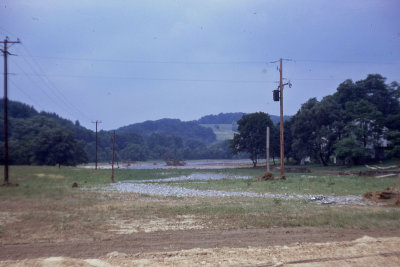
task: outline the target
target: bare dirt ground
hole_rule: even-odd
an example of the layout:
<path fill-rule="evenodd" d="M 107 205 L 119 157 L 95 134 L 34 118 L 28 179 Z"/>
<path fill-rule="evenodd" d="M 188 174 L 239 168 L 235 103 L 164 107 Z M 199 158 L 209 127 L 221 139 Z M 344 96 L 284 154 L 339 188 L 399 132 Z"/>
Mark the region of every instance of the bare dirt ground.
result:
<path fill-rule="evenodd" d="M 67 199 L 53 199 L 41 198 L 34 201 L 20 200 L 2 201 L 0 207 L 0 266 L 189 266 L 287 266 L 296 265 L 335 266 L 339 265 L 352 266 L 400 266 L 400 229 L 352 229 L 325 227 L 280 227 L 258 228 L 228 227 L 221 222 L 191 215 L 135 214 L 131 214 L 133 205 L 138 212 L 141 207 L 152 210 L 160 203 L 171 206 L 184 204 L 188 199 L 154 198 L 135 195 L 128 201 L 115 200 L 116 196 L 100 201 L 104 196 L 96 196 L 94 203 L 82 204 L 86 201 L 78 197 L 87 197 L 87 193 L 83 196 L 79 194 Z"/>
<path fill-rule="evenodd" d="M 95 242 L 73 242 L 1 245 L 1 266 L 142 266 L 183 266 L 194 265 L 223 266 L 242 265 L 259 266 L 299 265 L 334 266 L 341 265 L 364 266 L 398 266 L 400 262 L 400 237 L 383 237 L 375 238 L 367 236 L 356 238 L 364 233 L 360 231 L 347 231 L 341 232 L 308 228 L 301 229 L 259 229 L 232 231 L 172 231 L 127 235 L 114 239 Z M 399 233 L 379 232 L 373 234 L 381 236 Z"/>

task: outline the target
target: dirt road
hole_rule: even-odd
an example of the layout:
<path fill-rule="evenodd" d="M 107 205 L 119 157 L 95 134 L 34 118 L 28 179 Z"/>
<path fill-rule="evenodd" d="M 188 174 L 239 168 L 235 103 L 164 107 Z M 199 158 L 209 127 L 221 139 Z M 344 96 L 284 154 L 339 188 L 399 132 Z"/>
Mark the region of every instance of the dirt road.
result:
<path fill-rule="evenodd" d="M 400 230 L 383 230 L 375 231 L 355 229 L 321 228 L 302 227 L 300 228 L 286 228 L 219 230 L 198 230 L 143 232 L 117 236 L 109 240 L 88 241 L 82 240 L 63 242 L 49 242 L 6 244 L 0 245 L 0 265 L 6 266 L 10 265 L 27 266 L 34 264 L 44 265 L 51 263 L 58 265 L 72 265 L 84 263 L 90 266 L 102 266 L 128 264 L 151 265 L 155 264 L 168 265 L 185 265 L 190 262 L 226 265 L 245 264 L 276 264 L 282 262 L 289 264 L 322 263 L 333 263 L 339 261 L 363 262 L 365 259 L 374 260 L 378 263 L 384 263 L 388 260 L 400 260 Z M 93 261 L 87 259 L 98 259 Z"/>

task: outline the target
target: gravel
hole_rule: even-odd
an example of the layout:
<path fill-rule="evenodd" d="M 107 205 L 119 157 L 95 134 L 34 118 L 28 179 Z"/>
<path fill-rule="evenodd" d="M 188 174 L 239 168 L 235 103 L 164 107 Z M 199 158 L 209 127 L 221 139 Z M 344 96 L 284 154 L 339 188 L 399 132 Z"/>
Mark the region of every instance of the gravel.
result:
<path fill-rule="evenodd" d="M 123 193 L 132 193 L 145 194 L 155 196 L 195 197 L 257 197 L 272 198 L 290 200 L 304 200 L 307 202 L 313 202 L 321 204 L 352 205 L 368 205 L 372 203 L 367 201 L 362 196 L 358 195 L 336 196 L 312 195 L 268 193 L 240 192 L 234 192 L 211 190 L 206 190 L 190 189 L 162 184 L 163 182 L 180 181 L 201 181 L 225 179 L 249 179 L 249 177 L 237 176 L 229 176 L 222 174 L 207 174 L 197 173 L 190 175 L 163 179 L 130 181 L 123 181 L 111 184 L 113 190 Z"/>

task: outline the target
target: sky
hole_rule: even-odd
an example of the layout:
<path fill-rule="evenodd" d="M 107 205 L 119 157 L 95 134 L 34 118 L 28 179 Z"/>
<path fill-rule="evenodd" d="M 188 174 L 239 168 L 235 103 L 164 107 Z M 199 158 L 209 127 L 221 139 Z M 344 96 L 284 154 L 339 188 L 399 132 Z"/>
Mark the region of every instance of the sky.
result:
<path fill-rule="evenodd" d="M 303 103 L 313 97 L 321 98 L 335 92 L 339 84 L 347 79 L 358 80 L 365 79 L 368 74 L 378 73 L 387 78 L 387 82 L 400 81 L 400 0 L 245 0 L 205 0 L 199 1 L 157 0 L 0 0 L 0 40 L 8 36 L 11 42 L 19 38 L 21 43 L 10 46 L 8 51 L 16 56 L 9 56 L 9 98 L 33 106 L 40 111 L 54 112 L 65 118 L 80 122 L 85 127 L 95 129 L 94 121 L 101 120 L 100 129 L 109 130 L 134 123 L 165 118 L 176 118 L 186 121 L 198 119 L 204 115 L 231 112 L 243 112 L 248 113 L 261 111 L 274 115 L 279 115 L 279 103 L 272 100 L 272 91 L 278 87 L 279 75 L 276 61 L 283 57 L 283 77 L 294 86 L 284 88 L 284 115 L 294 115 Z M 1 63 L 1 74 L 4 69 Z"/>

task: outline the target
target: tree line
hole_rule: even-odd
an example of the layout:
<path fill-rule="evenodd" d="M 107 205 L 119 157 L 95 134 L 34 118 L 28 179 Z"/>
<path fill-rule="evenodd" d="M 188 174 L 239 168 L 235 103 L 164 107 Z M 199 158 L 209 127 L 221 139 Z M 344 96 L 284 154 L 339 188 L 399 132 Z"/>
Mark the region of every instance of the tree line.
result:
<path fill-rule="evenodd" d="M 396 82 L 385 84 L 386 79 L 379 74 L 369 75 L 366 79 L 355 82 L 347 80 L 340 84 L 334 94 L 324 97 L 320 102 L 315 98 L 309 99 L 290 120 L 285 122 L 284 130 L 285 158 L 292 159 L 297 163 L 303 163 L 308 160 L 326 165 L 333 163 L 351 165 L 395 157 L 400 158 L 400 85 Z M 271 127 L 271 153 L 273 157 L 279 156 L 279 125 L 273 125 L 268 115 L 264 113 L 245 114 L 238 122 L 239 133 L 234 136 L 231 145 L 233 153 L 242 152 L 248 152 L 255 166 L 259 157 L 265 157 L 265 130 L 267 125 Z"/>
<path fill-rule="evenodd" d="M 312 98 L 302 105 L 298 112 L 293 117 L 287 117 L 284 125 L 285 139 L 285 157 L 299 163 L 309 160 L 326 165 L 334 163 L 351 165 L 400 156 L 400 86 L 396 81 L 386 85 L 386 79 L 377 73 L 359 81 L 347 80 L 340 84 L 335 93 L 320 100 Z M 165 119 L 134 124 L 117 129 L 116 148 L 116 159 L 120 161 L 138 161 L 168 158 L 187 159 L 224 159 L 248 156 L 256 166 L 258 159 L 265 157 L 266 126 L 271 128 L 271 149 L 270 154 L 273 160 L 279 156 L 279 124 L 274 123 L 268 114 L 259 112 L 250 114 L 237 113 L 206 116 L 198 121 L 184 122 L 174 119 Z M 71 165 L 88 162 L 94 162 L 96 145 L 95 132 L 80 125 L 79 121 L 74 122 L 60 117 L 56 113 L 38 112 L 32 107 L 15 101 L 9 101 L 9 117 L 10 163 L 18 164 L 52 165 L 56 164 Z M 239 133 L 234 136 L 233 140 L 216 143 L 216 138 L 212 130 L 201 126 L 199 122 L 208 122 L 221 123 L 221 120 L 228 121 L 240 118 L 237 123 Z M 98 160 L 102 162 L 111 161 L 111 131 L 99 131 L 98 136 Z M 0 123 L 0 145 L 2 148 L 4 138 L 3 125 Z M 3 150 L 0 149 L 0 163 L 4 162 Z M 4 102 L 0 100 L 0 111 L 3 111 Z M 4 115 L 0 113 L 0 120 Z"/>
<path fill-rule="evenodd" d="M 11 164 L 38 165 L 73 165 L 95 161 L 96 141 L 95 132 L 80 125 L 79 121 L 73 122 L 63 118 L 54 113 L 38 112 L 32 107 L 15 101 L 9 101 L 9 155 Z M 211 129 L 202 127 L 195 122 L 184 122 L 174 119 L 164 119 L 156 121 L 149 121 L 124 127 L 117 130 L 116 141 L 116 161 L 133 161 L 156 160 L 165 158 L 192 159 L 215 159 L 232 158 L 228 141 L 216 143 L 216 138 Z M 112 131 L 98 131 L 98 162 L 107 162 L 111 160 L 112 148 Z M 3 147 L 4 141 L 3 123 L 0 123 L 0 146 Z M 0 163 L 4 163 L 4 151 L 0 148 Z M 0 110 L 3 111 L 4 103 L 1 99 L 0 104 Z M 3 121 L 3 114 L 0 112 L 0 120 Z"/>

